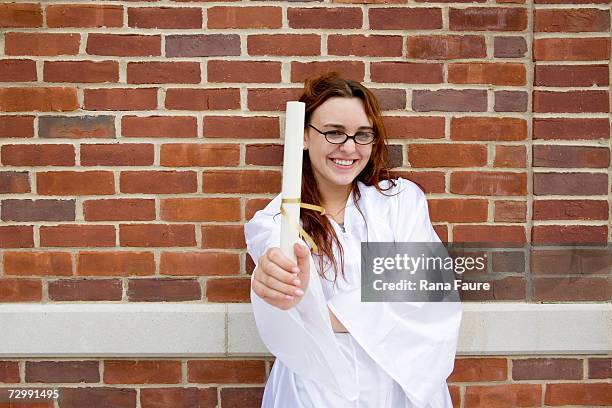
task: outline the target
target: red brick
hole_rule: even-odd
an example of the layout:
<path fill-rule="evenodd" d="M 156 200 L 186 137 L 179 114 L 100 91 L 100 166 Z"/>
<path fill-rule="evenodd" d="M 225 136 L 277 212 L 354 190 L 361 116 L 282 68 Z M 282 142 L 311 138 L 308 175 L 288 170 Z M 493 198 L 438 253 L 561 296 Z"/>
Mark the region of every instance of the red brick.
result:
<path fill-rule="evenodd" d="M 444 82 L 443 73 L 443 64 L 420 63 L 406 62 L 371 62 L 371 77 L 372 81 L 382 83 L 386 82 L 393 83 L 430 84 L 435 84 Z"/>
<path fill-rule="evenodd" d="M 495 201 L 494 214 L 494 222 L 526 222 L 526 217 L 527 207 L 525 202 L 517 201 Z"/>
<path fill-rule="evenodd" d="M 0 278 L 0 301 L 4 303 L 13 302 L 40 302 L 42 299 L 42 284 L 41 280 L 32 280 L 20 278 L 16 279 Z"/>
<path fill-rule="evenodd" d="M 445 186 L 445 181 L 444 172 L 438 171 L 420 171 L 392 170 L 390 174 L 392 178 L 399 177 L 405 178 L 416 183 L 426 194 L 435 193 L 443 193 L 446 191 Z"/>
<path fill-rule="evenodd" d="M 117 61 L 45 61 L 43 69 L 43 77 L 46 82 L 76 82 L 89 83 L 112 82 L 118 82 L 119 78 L 119 66 Z"/>
<path fill-rule="evenodd" d="M 413 110 L 422 112 L 427 111 L 464 112 L 482 111 L 483 112 L 487 110 L 487 98 L 486 91 L 467 89 L 462 90 L 448 89 L 443 89 L 434 91 L 426 90 L 413 90 L 412 106 Z"/>
<path fill-rule="evenodd" d="M 329 35 L 327 45 L 328 55 L 339 55 L 348 56 L 352 55 L 359 56 L 390 57 L 402 57 L 402 43 L 403 41 L 401 36 L 369 35 Z"/>
<path fill-rule="evenodd" d="M 161 55 L 161 35 L 117 34 L 92 33 L 88 35 L 86 52 L 91 55 L 122 56 L 157 56 Z"/>
<path fill-rule="evenodd" d="M 262 6 L 252 7 L 215 6 L 207 9 L 208 21 L 208 29 L 241 28 L 246 29 L 251 28 L 255 29 L 274 28 L 280 28 L 282 24 L 282 11 L 281 7 L 266 7 Z"/>
<path fill-rule="evenodd" d="M 342 77 L 356 81 L 363 82 L 365 75 L 365 66 L 363 61 L 324 61 L 302 62 L 294 62 L 291 63 L 291 81 L 300 83 L 304 82 L 306 78 L 332 71 L 338 72 Z"/>
<path fill-rule="evenodd" d="M 160 208 L 160 219 L 167 221 L 197 221 L 201 222 L 230 221 L 240 221 L 241 216 L 240 201 L 238 198 L 174 198 L 170 199 L 161 199 Z"/>
<path fill-rule="evenodd" d="M 524 31 L 527 27 L 527 9 L 523 8 L 479 7 L 470 7 L 461 9 L 450 8 L 449 13 L 450 30 L 458 30 L 481 31 L 487 30 L 500 31 Z"/>
<path fill-rule="evenodd" d="M 269 166 L 283 166 L 284 145 L 260 144 L 251 144 L 246 146 L 245 163 L 246 164 Z"/>
<path fill-rule="evenodd" d="M 604 302 L 609 301 L 610 295 L 610 282 L 608 278 L 581 277 L 575 277 L 553 278 L 549 277 L 543 278 L 537 278 L 533 280 L 533 300 L 541 302 L 566 302 L 571 301 L 575 302 L 586 301 L 597 301 Z M 552 245 L 559 244 L 557 241 L 544 241 L 541 243 L 548 242 Z M 552 384 L 547 384 L 547 393 L 549 391 L 548 387 Z M 559 404 L 564 406 L 567 404 Z M 605 243 L 605 241 L 598 244 Z"/>
<path fill-rule="evenodd" d="M 527 43 L 524 37 L 509 36 L 507 37 L 494 37 L 494 57 L 499 58 L 520 58 L 524 56 L 527 51 Z"/>
<path fill-rule="evenodd" d="M 609 31 L 610 27 L 610 16 L 608 10 L 582 8 L 584 9 L 536 9 L 534 17 L 534 32 L 584 32 Z"/>
<path fill-rule="evenodd" d="M 165 99 L 165 106 L 167 109 L 180 110 L 236 110 L 240 109 L 240 90 L 236 88 L 205 89 L 170 88 L 166 90 Z"/>
<path fill-rule="evenodd" d="M 280 138 L 279 121 L 277 117 L 252 116 L 248 117 L 232 116 L 208 116 L 204 118 L 204 137 L 213 138 Z"/>
<path fill-rule="evenodd" d="M 208 193 L 238 193 L 242 194 L 255 193 L 276 193 L 280 192 L 280 186 L 281 176 L 280 172 L 268 170 L 211 170 L 203 172 L 203 192 Z"/>
<path fill-rule="evenodd" d="M 609 268 L 612 255 L 605 247 L 599 246 L 591 248 L 578 248 L 568 247 L 557 249 L 531 249 L 530 254 L 531 270 L 533 274 L 544 275 L 550 275 L 558 277 L 571 274 L 576 275 L 604 275 Z"/>
<path fill-rule="evenodd" d="M 354 7 L 323 7 L 303 8 L 289 7 L 287 10 L 288 22 L 290 28 L 304 28 L 327 29 L 341 29 L 362 28 L 363 22 L 361 9 Z"/>
<path fill-rule="evenodd" d="M 153 88 L 124 89 L 118 88 L 102 88 L 98 89 L 84 89 L 84 109 L 98 111 L 121 111 L 144 110 L 155 110 L 157 107 L 157 89 Z"/>
<path fill-rule="evenodd" d="M 567 168 L 607 168 L 610 164 L 610 153 L 609 148 L 605 147 L 569 146 L 565 145 L 561 146 L 545 145 L 535 145 L 533 148 L 533 167 L 540 167 Z"/>
<path fill-rule="evenodd" d="M 248 278 L 222 278 L 218 279 L 207 279 L 206 294 L 207 301 L 212 302 L 250 302 L 250 286 L 251 280 Z"/>
<path fill-rule="evenodd" d="M 507 380 L 507 373 L 508 361 L 504 358 L 456 358 L 455 361 L 453 371 L 448 379 L 448 382 L 481 382 L 502 381 Z"/>
<path fill-rule="evenodd" d="M 240 270 L 240 263 L 239 254 L 226 253 L 222 252 L 162 252 L 160 262 L 160 275 L 187 276 L 205 276 L 234 275 L 238 274 Z"/>
<path fill-rule="evenodd" d="M 0 380 L 4 383 L 20 383 L 19 365 L 19 361 L 0 361 Z"/>
<path fill-rule="evenodd" d="M 448 82 L 462 84 L 487 84 L 496 85 L 517 86 L 526 84 L 526 72 L 524 64 L 512 63 L 455 63 L 448 66 Z"/>
<path fill-rule="evenodd" d="M 240 159 L 240 146 L 237 144 L 212 143 L 208 144 L 200 143 L 168 143 L 160 146 L 160 165 L 166 167 L 197 167 L 220 166 L 238 166 Z"/>
<path fill-rule="evenodd" d="M 3 257 L 4 275 L 29 276 L 68 276 L 72 275 L 72 267 L 71 254 L 66 252 L 19 252 L 5 251 Z"/>
<path fill-rule="evenodd" d="M 517 168 L 526 168 L 526 150 L 525 146 L 510 146 L 496 145 L 495 148 L 495 152 L 494 167 Z"/>
<path fill-rule="evenodd" d="M 142 278 L 130 279 L 128 285 L 127 296 L 130 302 L 169 302 L 202 300 L 202 289 L 200 283 L 195 279 L 184 279 L 162 278 L 154 277 L 156 278 Z"/>
<path fill-rule="evenodd" d="M 201 83 L 200 68 L 200 63 L 187 61 L 178 62 L 160 61 L 161 62 L 152 61 L 150 62 L 128 62 L 127 69 L 127 82 L 134 84 L 143 84 L 186 83 Z"/>
<path fill-rule="evenodd" d="M 249 35 L 247 39 L 247 45 L 248 55 L 253 56 L 265 55 L 288 56 L 317 56 L 321 54 L 320 45 L 321 39 L 319 35 L 313 34 L 263 34 L 259 35 Z"/>
<path fill-rule="evenodd" d="M 610 57 L 610 38 L 606 37 L 592 37 L 588 38 L 544 38 L 534 39 L 533 46 L 533 59 L 544 61 L 582 61 L 603 60 L 607 61 Z"/>
<path fill-rule="evenodd" d="M 12 87 L 10 88 L 0 88 L 0 111 L 16 112 L 21 111 L 75 111 L 78 107 L 78 103 L 76 89 L 72 88 L 51 87 L 45 88 L 28 88 Z"/>
<path fill-rule="evenodd" d="M 408 147 L 408 157 L 411 167 L 415 168 L 428 167 L 426 168 L 443 167 L 477 167 L 486 166 L 487 162 L 487 149 L 485 145 L 467 144 L 410 144 Z"/>
<path fill-rule="evenodd" d="M 32 3 L 7 3 L 3 4 L 0 4 L 0 27 L 7 28 L 11 27 L 14 28 L 20 28 L 41 27 L 42 23 L 42 10 L 40 4 Z"/>
<path fill-rule="evenodd" d="M 259 407 L 262 404 L 264 389 L 263 387 L 239 387 L 235 388 L 227 387 L 223 387 L 220 392 L 222 402 L 224 408 L 241 408 L 245 406 Z"/>
<path fill-rule="evenodd" d="M 245 219 L 250 220 L 255 214 L 259 210 L 264 209 L 271 200 L 266 198 L 255 198 L 251 199 L 247 199 L 245 205 Z"/>
<path fill-rule="evenodd" d="M 0 118 L 0 138 L 30 138 L 34 136 L 34 116 L 26 115 L 2 115 Z"/>
<path fill-rule="evenodd" d="M 0 151 L 2 158 L 2 164 L 6 166 L 75 166 L 75 151 L 73 145 L 61 144 L 18 144 L 16 145 L 5 145 L 1 146 Z"/>
<path fill-rule="evenodd" d="M 533 111 L 547 113 L 563 113 L 608 112 L 610 107 L 608 91 L 569 91 L 565 92 L 547 91 L 533 91 Z"/>
<path fill-rule="evenodd" d="M 123 24 L 123 7 L 119 5 L 103 5 L 87 4 L 83 5 L 71 4 L 64 4 L 60 5 L 48 5 L 45 9 L 47 27 L 121 27 Z"/>
<path fill-rule="evenodd" d="M 136 405 L 137 394 L 136 389 L 124 387 L 125 388 L 97 387 L 67 387 L 62 388 L 61 395 L 62 404 L 68 407 L 78 407 L 84 404 L 88 406 L 94 406 L 101 401 L 112 401 L 113 408 L 129 408 Z"/>
<path fill-rule="evenodd" d="M 527 407 L 539 407 L 542 396 L 542 386 L 539 384 L 502 384 L 498 385 L 490 385 L 468 386 L 465 391 L 464 398 L 464 408 L 485 408 L 489 407 L 504 408 Z"/>
<path fill-rule="evenodd" d="M 538 195 L 603 195 L 608 194 L 607 188 L 608 180 L 607 174 L 603 173 L 586 173 L 582 172 L 576 173 L 543 173 L 539 172 L 533 174 L 533 194 Z"/>
<path fill-rule="evenodd" d="M 429 214 L 432 222 L 466 223 L 467 222 L 487 222 L 488 204 L 486 200 L 466 199 L 428 199 L 429 210 Z"/>
<path fill-rule="evenodd" d="M 114 116 L 107 115 L 102 116 L 83 115 L 85 116 L 40 116 L 38 119 L 38 136 L 41 138 L 63 138 L 78 139 L 89 138 L 112 139 L 116 137 L 114 122 Z"/>
<path fill-rule="evenodd" d="M 202 28 L 202 12 L 201 8 L 191 7 L 128 7 L 128 26 L 138 28 L 186 29 L 191 28 Z"/>
<path fill-rule="evenodd" d="M 142 221 L 155 219 L 155 199 L 102 199 L 100 200 L 85 200 L 83 203 L 83 212 L 85 221 L 135 221 L 140 220 Z"/>
<path fill-rule="evenodd" d="M 2 221 L 18 221 L 22 222 L 39 221 L 74 221 L 76 204 L 74 199 L 63 200 L 55 199 L 6 199 L 2 201 Z"/>
<path fill-rule="evenodd" d="M 153 388 L 140 388 L 140 402 L 142 407 L 154 407 L 161 401 L 175 407 L 186 407 L 190 405 L 197 404 L 202 408 L 213 408 L 218 406 L 217 395 L 217 388 L 213 387 L 202 388 L 190 387 L 172 387 L 164 388 L 157 387 Z"/>
<path fill-rule="evenodd" d="M 236 56 L 240 55 L 240 37 L 235 34 L 192 34 L 190 35 L 167 35 L 165 41 L 165 53 L 166 57 L 199 57 L 222 56 Z"/>
<path fill-rule="evenodd" d="M 77 270 L 76 274 L 80 276 L 142 276 L 153 275 L 155 272 L 155 265 L 154 254 L 151 252 L 130 252 L 126 251 L 102 252 L 94 252 L 84 251 L 78 253 L 76 265 Z"/>
<path fill-rule="evenodd" d="M 187 362 L 187 380 L 191 383 L 261 383 L 265 381 L 265 361 L 261 360 L 238 360 L 216 359 L 207 359 L 205 360 L 192 360 Z"/>
<path fill-rule="evenodd" d="M 120 360 L 104 360 L 104 375 L 103 382 L 106 384 L 176 384 L 180 382 L 182 377 L 181 370 L 181 362 L 168 360 L 146 360 L 142 361 Z"/>
<path fill-rule="evenodd" d="M 525 140 L 527 137 L 527 124 L 525 119 L 505 117 L 501 118 L 497 117 L 452 117 L 451 122 L 450 135 L 452 140 L 465 140 L 516 141 Z"/>
<path fill-rule="evenodd" d="M 489 225 L 457 225 L 453 227 L 453 238 L 454 242 L 476 242 L 491 243 L 524 244 L 526 241 L 526 236 L 524 226 L 511 226 Z"/>
<path fill-rule="evenodd" d="M 244 235 L 244 229 L 242 225 L 227 225 L 216 224 L 212 225 L 202 225 L 201 229 L 202 239 L 202 248 L 213 249 L 242 249 L 246 247 Z"/>
<path fill-rule="evenodd" d="M 192 247 L 196 245 L 195 234 L 195 226 L 187 224 L 121 224 L 119 229 L 120 245 L 128 247 Z"/>
<path fill-rule="evenodd" d="M 209 82 L 227 82 L 246 83 L 250 82 L 261 83 L 276 83 L 281 81 L 281 63 L 272 61 L 235 61 L 209 60 L 207 66 Z"/>
<path fill-rule="evenodd" d="M 5 34 L 5 55 L 49 56 L 66 55 L 77 55 L 79 52 L 80 38 L 80 34 L 64 33 L 37 33 L 15 32 L 10 32 Z"/>
<path fill-rule="evenodd" d="M 512 368 L 512 380 L 518 380 L 582 380 L 582 360 L 573 358 L 528 358 L 526 359 L 513 359 Z"/>
<path fill-rule="evenodd" d="M 443 117 L 416 117 L 394 116 L 385 116 L 383 119 L 388 138 L 394 139 L 396 138 L 419 139 L 433 139 L 444 138 L 445 132 L 445 121 Z"/>
<path fill-rule="evenodd" d="M 368 17 L 370 29 L 418 30 L 425 30 L 438 29 L 442 28 L 442 10 L 439 8 L 401 8 L 387 7 L 385 8 L 370 8 Z"/>
<path fill-rule="evenodd" d="M 147 117 L 131 116 L 123 116 L 121 124 L 123 137 L 149 137 L 192 138 L 197 137 L 197 125 L 196 118 L 191 116 L 151 116 Z"/>
<path fill-rule="evenodd" d="M 602 200 L 537 200 L 533 201 L 533 220 L 608 220 L 609 207 L 607 202 Z"/>
<path fill-rule="evenodd" d="M 486 57 L 486 46 L 484 37 L 475 35 L 440 35 L 436 36 L 408 36 L 408 56 L 421 59 L 449 59 L 472 58 L 482 58 Z"/>
<path fill-rule="evenodd" d="M 77 361 L 25 361 L 25 378 L 27 382 L 58 383 L 92 383 L 100 381 L 99 370 L 99 363 L 93 360 Z"/>
<path fill-rule="evenodd" d="M 40 226 L 40 247 L 113 247 L 116 245 L 115 232 L 115 226 L 111 225 L 82 225 L 64 224 L 66 225 L 46 226 L 47 225 Z"/>
<path fill-rule="evenodd" d="M 534 139 L 552 140 L 587 140 L 608 139 L 610 134 L 610 122 L 604 118 L 535 118 L 533 121 L 533 135 Z"/>
<path fill-rule="evenodd" d="M 534 85 L 543 86 L 576 87 L 582 86 L 586 87 L 599 86 L 608 86 L 609 82 L 609 70 L 607 65 L 536 65 L 534 77 Z"/>
<path fill-rule="evenodd" d="M 278 111 L 286 109 L 286 102 L 291 101 L 298 100 L 303 92 L 303 88 L 278 88 L 248 89 L 247 100 L 248 109 L 251 111 Z"/>
<path fill-rule="evenodd" d="M 450 191 L 455 194 L 476 195 L 509 196 L 525 196 L 527 193 L 527 173 L 501 172 L 485 172 L 463 171 L 461 172 L 452 172 L 450 180 Z"/>
<path fill-rule="evenodd" d="M 112 171 L 106 171 L 98 170 L 96 171 L 84 171 L 80 172 L 74 171 L 63 171 L 41 172 L 36 174 L 37 193 L 40 195 L 64 195 L 68 196 L 75 195 L 100 195 L 115 194 L 114 177 Z"/>
<path fill-rule="evenodd" d="M 27 172 L 1 171 L 0 174 L 0 193 L 26 193 L 31 191 L 29 177 L 29 173 Z"/>
<path fill-rule="evenodd" d="M 593 379 L 601 379 L 612 378 L 612 358 L 588 358 L 588 378 Z"/>
<path fill-rule="evenodd" d="M 566 225 L 539 225 L 532 228 L 532 242 L 535 244 L 545 244 L 549 245 L 558 244 L 570 245 L 600 243 L 605 244 L 607 240 L 608 230 L 607 226 Z"/>
<path fill-rule="evenodd" d="M 125 193 L 164 194 L 193 193 L 197 191 L 197 176 L 195 171 L 183 171 L 145 170 L 143 171 L 123 171 L 120 175 L 120 192 Z"/>
<path fill-rule="evenodd" d="M 80 150 L 81 158 L 80 162 L 81 166 L 137 166 L 152 165 L 154 158 L 154 145 L 150 144 L 130 143 L 124 143 L 120 144 L 82 144 Z"/>

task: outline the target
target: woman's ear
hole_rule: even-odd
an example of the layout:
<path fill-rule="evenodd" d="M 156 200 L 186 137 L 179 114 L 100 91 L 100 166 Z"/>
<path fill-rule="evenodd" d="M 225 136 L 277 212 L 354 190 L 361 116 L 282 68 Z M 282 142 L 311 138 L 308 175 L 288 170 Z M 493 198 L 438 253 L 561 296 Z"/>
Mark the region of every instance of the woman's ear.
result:
<path fill-rule="evenodd" d="M 303 150 L 308 150 L 309 139 L 309 135 L 307 133 L 305 129 L 304 133 L 303 148 Z"/>

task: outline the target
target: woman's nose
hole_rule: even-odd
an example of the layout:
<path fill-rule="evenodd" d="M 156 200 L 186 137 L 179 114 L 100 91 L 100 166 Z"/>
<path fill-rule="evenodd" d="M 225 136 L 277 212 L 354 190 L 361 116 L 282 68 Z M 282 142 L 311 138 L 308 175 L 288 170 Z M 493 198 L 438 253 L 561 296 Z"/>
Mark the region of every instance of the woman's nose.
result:
<path fill-rule="evenodd" d="M 351 152 L 355 150 L 356 146 L 354 140 L 352 139 L 347 139 L 345 142 L 340 145 L 340 149 L 343 151 Z"/>

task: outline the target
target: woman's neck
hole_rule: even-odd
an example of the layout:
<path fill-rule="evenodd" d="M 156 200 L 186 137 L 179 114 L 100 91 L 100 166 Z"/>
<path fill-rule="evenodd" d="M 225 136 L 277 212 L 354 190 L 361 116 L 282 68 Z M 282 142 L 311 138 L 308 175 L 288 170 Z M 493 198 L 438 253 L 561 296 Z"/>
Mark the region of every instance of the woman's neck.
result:
<path fill-rule="evenodd" d="M 343 210 L 346 205 L 347 200 L 350 194 L 353 185 L 348 185 L 343 188 L 336 186 L 332 188 L 325 190 L 320 191 L 322 198 L 322 205 L 326 210 L 334 215 Z"/>

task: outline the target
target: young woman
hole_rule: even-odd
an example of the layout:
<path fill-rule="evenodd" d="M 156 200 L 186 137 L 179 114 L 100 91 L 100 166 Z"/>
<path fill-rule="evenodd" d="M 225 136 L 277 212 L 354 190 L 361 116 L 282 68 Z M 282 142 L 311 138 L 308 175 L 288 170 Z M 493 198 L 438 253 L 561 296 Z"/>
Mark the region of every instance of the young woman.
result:
<path fill-rule="evenodd" d="M 446 380 L 453 368 L 462 309 L 461 303 L 409 302 L 360 302 L 360 242 L 441 242 L 430 223 L 426 198 L 417 185 L 403 178 L 391 180 L 385 167 L 387 153 L 386 136 L 378 104 L 372 92 L 359 83 L 341 78 L 336 74 L 328 74 L 307 80 L 301 100 L 306 105 L 301 202 L 324 207 L 325 215 L 313 210 L 301 209 L 300 224 L 318 246 L 317 254 L 301 243 L 294 246 L 297 263 L 280 252 L 280 193 L 244 226 L 248 253 L 256 263 L 252 276 L 251 297 L 256 323 L 262 340 L 276 358 L 264 392 L 262 407 L 301 408 L 332 408 L 349 407 L 372 408 L 451 408 L 452 404 Z"/>

